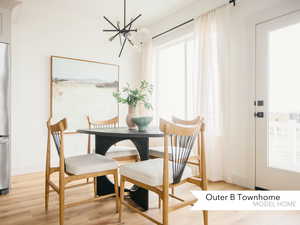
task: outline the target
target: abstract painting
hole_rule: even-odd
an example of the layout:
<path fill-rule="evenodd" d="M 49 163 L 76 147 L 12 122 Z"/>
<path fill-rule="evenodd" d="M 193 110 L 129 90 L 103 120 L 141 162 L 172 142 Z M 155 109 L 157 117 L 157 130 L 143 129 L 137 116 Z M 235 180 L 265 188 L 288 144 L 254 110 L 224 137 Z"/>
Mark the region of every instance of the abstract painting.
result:
<path fill-rule="evenodd" d="M 119 66 L 114 64 L 62 57 L 52 56 L 51 59 L 51 69 L 52 73 L 51 86 L 51 112 L 53 121 L 57 121 L 63 118 L 67 118 L 69 131 L 74 131 L 81 128 L 87 128 L 88 126 L 86 116 L 88 115 L 97 120 L 106 120 L 118 116 L 118 104 L 112 94 L 119 89 Z"/>

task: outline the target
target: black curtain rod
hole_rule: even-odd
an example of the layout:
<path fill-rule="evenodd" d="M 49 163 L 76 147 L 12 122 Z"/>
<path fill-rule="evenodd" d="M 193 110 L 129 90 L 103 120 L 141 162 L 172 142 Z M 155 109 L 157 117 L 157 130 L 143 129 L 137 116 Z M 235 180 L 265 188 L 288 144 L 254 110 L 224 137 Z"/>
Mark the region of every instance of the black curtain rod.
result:
<path fill-rule="evenodd" d="M 154 36 L 154 37 L 151 38 L 154 39 L 155 39 L 167 33 L 180 27 L 193 21 L 194 21 L 194 18 L 191 19 L 176 26 L 167 30 L 168 31 L 165 31 L 159 34 Z"/>
<path fill-rule="evenodd" d="M 174 30 L 191 22 L 195 20 L 193 17 L 192 19 L 191 19 L 180 24 L 165 31 L 152 37 L 153 40 L 161 36 Z M 236 0 L 229 0 L 229 4 L 233 4 L 233 6 L 236 6 Z"/>

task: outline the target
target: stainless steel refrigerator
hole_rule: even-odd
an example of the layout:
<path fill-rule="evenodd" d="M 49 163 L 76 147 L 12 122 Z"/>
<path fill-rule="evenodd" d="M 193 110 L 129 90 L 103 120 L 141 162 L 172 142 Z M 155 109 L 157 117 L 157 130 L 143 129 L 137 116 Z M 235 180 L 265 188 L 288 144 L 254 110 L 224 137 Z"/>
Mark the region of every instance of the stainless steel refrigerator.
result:
<path fill-rule="evenodd" d="M 9 93 L 10 85 L 9 78 L 10 80 L 9 65 L 9 51 L 8 44 L 4 43 L 0 43 L 0 194 L 5 194 L 9 192 L 10 182 L 10 159 L 9 136 L 10 133 L 9 130 Z"/>

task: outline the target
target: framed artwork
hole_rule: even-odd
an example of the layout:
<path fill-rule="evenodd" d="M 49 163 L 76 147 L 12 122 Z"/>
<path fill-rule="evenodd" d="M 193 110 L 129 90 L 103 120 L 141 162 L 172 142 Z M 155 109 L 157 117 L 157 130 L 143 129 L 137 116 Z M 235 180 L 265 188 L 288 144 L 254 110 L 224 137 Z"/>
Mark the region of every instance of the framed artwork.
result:
<path fill-rule="evenodd" d="M 119 65 L 86 60 L 55 56 L 51 56 L 51 88 L 50 113 L 53 121 L 57 121 L 63 118 L 67 118 L 68 122 L 68 131 L 74 131 L 81 128 L 85 128 L 88 126 L 86 116 L 88 115 L 97 120 L 106 120 L 119 115 L 119 108 L 117 102 L 112 93 L 119 90 Z"/>

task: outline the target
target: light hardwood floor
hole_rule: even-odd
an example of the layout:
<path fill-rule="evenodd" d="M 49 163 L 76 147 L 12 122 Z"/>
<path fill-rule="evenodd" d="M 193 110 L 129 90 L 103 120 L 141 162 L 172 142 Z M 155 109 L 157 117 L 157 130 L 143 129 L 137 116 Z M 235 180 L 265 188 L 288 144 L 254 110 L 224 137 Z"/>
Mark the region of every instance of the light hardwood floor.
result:
<path fill-rule="evenodd" d="M 49 211 L 45 215 L 44 206 L 44 174 L 40 173 L 26 175 L 13 177 L 12 182 L 12 189 L 9 195 L 0 197 L 0 225 L 58 225 L 58 197 L 56 193 L 50 193 Z M 209 225 L 300 225 L 300 212 L 246 212 L 230 211 L 226 212 L 216 211 L 209 211 Z M 118 216 L 115 212 L 115 201 L 111 198 L 103 201 L 91 203 L 67 209 L 65 213 L 65 225 L 109 225 L 118 224 Z M 190 208 L 185 208 L 170 214 L 170 225 L 202 225 L 202 214 L 199 212 L 191 211 Z M 66 201 L 69 202 L 78 200 L 93 196 L 93 187 L 90 185 L 68 190 L 66 192 Z M 152 223 L 126 208 L 124 210 L 124 225 L 152 225 Z M 209 183 L 209 190 L 243 190 L 240 187 L 223 183 Z M 149 214 L 160 217 L 161 212 L 157 207 L 157 196 L 151 195 L 151 201 Z M 176 190 L 177 193 L 188 197 L 190 190 L 196 189 L 190 185 L 184 185 Z"/>

